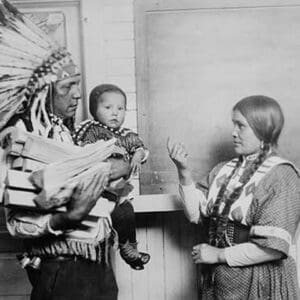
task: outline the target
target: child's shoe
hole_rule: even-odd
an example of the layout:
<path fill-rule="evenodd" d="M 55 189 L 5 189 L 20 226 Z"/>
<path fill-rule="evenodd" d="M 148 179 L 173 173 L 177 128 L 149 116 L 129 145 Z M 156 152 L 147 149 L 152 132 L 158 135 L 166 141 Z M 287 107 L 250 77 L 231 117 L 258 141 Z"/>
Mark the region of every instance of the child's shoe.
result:
<path fill-rule="evenodd" d="M 148 253 L 140 252 L 137 249 L 137 243 L 129 243 L 128 240 L 125 244 L 121 244 L 119 245 L 120 249 L 120 254 L 126 263 L 130 265 L 132 269 L 139 270 L 143 270 L 144 268 L 144 264 L 148 263 L 150 259 L 150 255 Z"/>

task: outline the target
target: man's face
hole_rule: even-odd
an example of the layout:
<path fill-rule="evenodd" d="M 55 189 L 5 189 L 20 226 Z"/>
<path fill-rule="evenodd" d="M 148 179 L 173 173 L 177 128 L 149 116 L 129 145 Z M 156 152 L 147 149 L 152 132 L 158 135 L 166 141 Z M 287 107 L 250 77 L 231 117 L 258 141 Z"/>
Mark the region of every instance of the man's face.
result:
<path fill-rule="evenodd" d="M 76 76 L 63 79 L 57 82 L 55 86 L 55 95 L 53 101 L 53 113 L 57 116 L 63 119 L 74 117 L 77 109 L 78 103 L 81 97 L 80 86 L 79 88 L 80 80 L 80 76 L 76 74 Z"/>

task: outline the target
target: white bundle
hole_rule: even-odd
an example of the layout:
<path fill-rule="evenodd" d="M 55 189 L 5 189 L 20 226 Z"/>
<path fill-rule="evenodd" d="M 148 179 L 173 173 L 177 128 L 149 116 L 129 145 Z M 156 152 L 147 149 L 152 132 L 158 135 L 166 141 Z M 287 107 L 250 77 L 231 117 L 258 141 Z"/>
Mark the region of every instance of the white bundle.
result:
<path fill-rule="evenodd" d="M 80 185 L 82 189 L 87 189 L 91 181 L 98 175 L 99 184 L 104 189 L 107 184 L 110 168 L 110 163 L 104 161 L 112 154 L 115 149 L 115 138 L 108 141 L 101 140 L 96 143 L 87 145 L 81 149 L 78 153 L 71 155 L 70 158 L 54 163 L 47 165 L 41 170 L 36 171 L 31 174 L 29 179 L 34 185 L 42 190 L 35 200 L 36 203 L 44 208 L 56 207 L 65 204 L 69 199 L 72 192 L 76 186 Z"/>
<path fill-rule="evenodd" d="M 72 178 L 66 182 L 62 185 L 54 187 L 52 190 L 43 189 L 33 200 L 38 207 L 44 209 L 51 209 L 62 206 L 66 204 L 70 201 L 76 187 L 80 190 L 80 192 L 84 191 L 84 197 L 88 197 L 92 195 L 93 191 L 90 187 L 92 182 L 96 179 L 98 188 L 100 192 L 104 190 L 107 185 L 109 176 L 110 168 L 110 163 L 100 162 L 91 168 Z"/>

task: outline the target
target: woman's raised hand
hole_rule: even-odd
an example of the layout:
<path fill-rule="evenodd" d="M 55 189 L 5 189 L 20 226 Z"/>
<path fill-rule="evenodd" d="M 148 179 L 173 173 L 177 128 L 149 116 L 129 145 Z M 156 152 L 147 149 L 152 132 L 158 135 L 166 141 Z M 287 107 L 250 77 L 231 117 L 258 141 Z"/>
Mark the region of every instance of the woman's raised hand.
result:
<path fill-rule="evenodd" d="M 171 159 L 175 164 L 178 169 L 179 170 L 183 170 L 188 168 L 188 163 L 187 156 L 188 158 L 188 153 L 184 145 L 180 142 L 175 142 L 168 138 L 167 143 L 167 147 L 169 155 Z"/>
<path fill-rule="evenodd" d="M 184 185 L 188 185 L 192 183 L 192 175 L 190 169 L 188 165 L 188 153 L 185 147 L 182 143 L 178 142 L 174 142 L 169 138 L 168 137 L 167 143 L 167 147 L 169 155 L 172 161 L 173 161 L 177 168 L 179 179 L 180 184 Z"/>

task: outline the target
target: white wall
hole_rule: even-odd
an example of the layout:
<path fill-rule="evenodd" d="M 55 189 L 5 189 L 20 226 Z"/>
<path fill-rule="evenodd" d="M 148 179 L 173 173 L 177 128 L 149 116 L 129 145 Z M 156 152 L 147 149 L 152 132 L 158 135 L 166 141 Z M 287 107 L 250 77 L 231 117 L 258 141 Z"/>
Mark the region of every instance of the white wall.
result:
<path fill-rule="evenodd" d="M 124 126 L 138 132 L 137 123 L 136 82 L 135 73 L 135 57 L 134 34 L 134 23 L 133 0 L 116 0 L 112 1 L 106 0 L 85 0 L 81 2 L 81 8 L 82 16 L 81 16 L 83 35 L 83 69 L 86 92 L 86 101 L 88 102 L 88 96 L 93 87 L 101 83 L 112 83 L 117 85 L 124 90 L 127 96 L 127 112 Z M 137 177 L 133 182 L 135 188 L 132 195 L 139 194 L 139 182 Z"/>
<path fill-rule="evenodd" d="M 116 0 L 112 1 L 104 0 L 85 0 L 80 2 L 82 3 L 82 20 L 84 49 L 83 47 L 86 88 L 88 94 L 95 85 L 102 83 L 112 83 L 118 85 L 124 90 L 128 97 L 128 110 L 126 120 L 124 126 L 137 130 L 137 124 L 135 70 L 134 30 L 133 0 Z"/>

